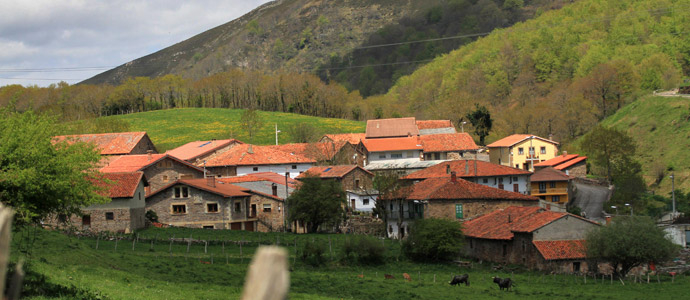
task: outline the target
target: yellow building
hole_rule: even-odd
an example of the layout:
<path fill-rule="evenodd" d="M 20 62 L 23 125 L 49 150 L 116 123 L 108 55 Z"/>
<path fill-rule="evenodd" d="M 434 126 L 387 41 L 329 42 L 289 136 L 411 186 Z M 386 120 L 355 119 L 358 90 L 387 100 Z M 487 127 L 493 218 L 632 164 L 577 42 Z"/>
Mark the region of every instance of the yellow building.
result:
<path fill-rule="evenodd" d="M 534 172 L 534 164 L 548 160 L 557 156 L 558 148 L 558 142 L 532 135 L 524 134 L 515 134 L 497 141 L 488 145 L 489 150 L 490 162 L 497 164 L 530 171 Z"/>
<path fill-rule="evenodd" d="M 550 203 L 567 204 L 569 200 L 570 181 L 570 177 L 564 173 L 551 167 L 547 167 L 537 171 L 530 177 L 531 187 L 531 195 L 539 198 Z"/>

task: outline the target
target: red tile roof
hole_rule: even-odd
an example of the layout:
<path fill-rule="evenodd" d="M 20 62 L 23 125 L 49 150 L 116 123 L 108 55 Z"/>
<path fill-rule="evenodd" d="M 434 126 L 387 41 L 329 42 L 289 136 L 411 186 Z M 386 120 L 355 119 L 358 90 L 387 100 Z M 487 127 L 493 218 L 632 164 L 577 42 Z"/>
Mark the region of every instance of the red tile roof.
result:
<path fill-rule="evenodd" d="M 191 142 L 171 150 L 170 150 L 165 153 L 183 160 L 191 160 L 200 156 L 211 153 L 219 149 L 227 146 L 233 143 L 243 144 L 242 142 L 234 139 L 227 139 L 223 140 L 199 141 Z"/>
<path fill-rule="evenodd" d="M 555 169 L 551 167 L 545 167 L 535 172 L 530 178 L 530 182 L 538 182 L 559 181 L 569 181 L 571 178 L 563 172 Z"/>
<path fill-rule="evenodd" d="M 254 173 L 247 175 L 231 177 L 223 178 L 219 178 L 216 180 L 226 183 L 237 183 L 248 182 L 267 181 L 272 182 L 283 185 L 286 183 L 285 176 L 276 173 L 270 172 L 260 172 L 258 173 Z M 299 182 L 293 178 L 288 178 L 288 187 L 294 188 Z"/>
<path fill-rule="evenodd" d="M 358 168 L 364 172 L 373 176 L 374 174 L 356 165 L 338 165 L 334 166 L 318 166 L 312 167 L 305 172 L 296 177 L 301 178 L 305 177 L 309 175 L 316 176 L 323 178 L 341 178 L 343 177 L 352 171 Z"/>
<path fill-rule="evenodd" d="M 454 126 L 450 120 L 418 120 L 417 119 L 416 124 L 419 130 L 430 129 L 447 128 L 451 127 L 454 128 Z"/>
<path fill-rule="evenodd" d="M 264 147 L 298 155 L 318 161 L 332 160 L 342 147 L 346 146 L 347 142 L 345 141 L 338 141 L 336 142 L 303 143 L 296 143 L 279 145 L 263 146 Z"/>
<path fill-rule="evenodd" d="M 148 198 L 176 185 L 182 184 L 190 186 L 215 194 L 225 197 L 237 197 L 250 196 L 250 190 L 245 188 L 230 184 L 222 182 L 214 178 L 210 177 L 209 178 L 191 179 L 181 179 L 174 182 L 146 196 Z M 214 180 L 214 185 L 209 185 L 209 180 Z"/>
<path fill-rule="evenodd" d="M 269 146 L 259 146 L 247 144 L 241 144 L 236 146 L 208 161 L 207 162 L 206 167 L 223 166 L 238 166 L 261 165 L 285 164 L 304 163 L 316 163 L 314 159 L 308 158 L 298 154 L 286 152 Z"/>
<path fill-rule="evenodd" d="M 538 201 L 539 199 L 535 197 L 486 186 L 480 184 L 474 183 L 458 178 L 454 183 L 450 176 L 440 178 L 430 178 L 414 185 L 411 192 L 407 197 L 408 200 L 507 200 L 530 201 Z"/>
<path fill-rule="evenodd" d="M 104 189 L 99 193 L 103 196 L 111 198 L 131 198 L 135 196 L 136 190 L 143 177 L 143 172 L 125 172 L 123 173 L 101 173 L 103 179 L 97 179 L 93 180 L 94 184 Z M 106 183 L 107 179 L 111 183 Z"/>
<path fill-rule="evenodd" d="M 490 148 L 497 147 L 510 147 L 528 138 L 533 137 L 556 145 L 560 144 L 557 142 L 536 136 L 527 134 L 514 134 L 499 140 L 486 146 Z"/>
<path fill-rule="evenodd" d="M 74 135 L 56 136 L 53 138 L 53 142 L 58 142 L 65 141 L 69 143 L 82 142 L 92 143 L 96 145 L 97 149 L 99 149 L 102 155 L 119 155 L 130 154 L 136 146 L 146 134 L 146 132 L 123 132 L 121 133 L 86 134 L 80 135 Z"/>
<path fill-rule="evenodd" d="M 555 167 L 555 166 L 563 163 L 578 157 L 580 155 L 576 154 L 562 154 L 551 159 L 535 164 L 534 163 L 534 167 L 544 167 L 548 166 Z"/>
<path fill-rule="evenodd" d="M 411 137 L 393 138 L 371 139 L 366 139 L 362 141 L 368 152 L 398 151 L 409 150 L 423 150 L 423 147 L 420 142 L 417 136 Z"/>
<path fill-rule="evenodd" d="M 450 172 L 456 172 L 458 177 L 475 177 L 475 160 L 456 160 L 454 161 L 446 161 L 425 169 L 414 172 L 402 178 L 404 179 L 413 180 L 442 177 L 448 177 L 449 175 L 447 171 L 448 166 L 450 166 Z M 480 177 L 499 176 L 526 175 L 531 174 L 530 172 L 523 170 L 482 161 L 477 160 L 476 163 L 477 168 L 476 176 Z"/>
<path fill-rule="evenodd" d="M 323 136 L 326 137 L 335 142 L 342 141 L 349 142 L 349 143 L 354 145 L 358 144 L 361 140 L 365 139 L 365 133 L 346 133 L 342 134 L 327 134 Z M 323 142 L 323 137 L 322 140 Z"/>
<path fill-rule="evenodd" d="M 515 232 L 531 232 L 569 214 L 547 211 L 539 207 L 524 207 L 512 206 L 507 208 L 496 210 L 492 212 L 464 222 L 463 225 L 463 231 L 466 236 L 476 238 L 488 239 L 509 240 L 513 238 Z"/>
<path fill-rule="evenodd" d="M 139 155 L 124 155 L 113 160 L 106 166 L 105 166 L 99 170 L 104 173 L 123 172 L 132 172 L 141 171 L 150 166 L 166 158 L 170 159 L 193 169 L 203 172 L 203 170 L 187 162 L 166 154 L 143 154 Z"/>
<path fill-rule="evenodd" d="M 581 156 L 574 159 L 568 161 L 556 166 L 555 169 L 560 170 L 562 170 L 561 171 L 578 163 L 585 161 L 588 158 L 585 156 Z"/>
<path fill-rule="evenodd" d="M 558 240 L 556 241 L 534 241 L 532 242 L 545 260 L 577 259 L 582 259 L 586 258 L 585 240 Z"/>
<path fill-rule="evenodd" d="M 471 136 L 466 133 L 450 133 L 446 134 L 439 134 L 423 135 L 419 137 L 423 146 L 424 152 L 446 152 L 453 151 L 476 150 L 478 147 Z"/>
<path fill-rule="evenodd" d="M 367 121 L 366 133 L 365 135 L 367 139 L 372 138 L 403 137 L 410 136 L 419 136 L 419 131 L 414 117 L 409 117 L 407 118 L 379 119 Z"/>

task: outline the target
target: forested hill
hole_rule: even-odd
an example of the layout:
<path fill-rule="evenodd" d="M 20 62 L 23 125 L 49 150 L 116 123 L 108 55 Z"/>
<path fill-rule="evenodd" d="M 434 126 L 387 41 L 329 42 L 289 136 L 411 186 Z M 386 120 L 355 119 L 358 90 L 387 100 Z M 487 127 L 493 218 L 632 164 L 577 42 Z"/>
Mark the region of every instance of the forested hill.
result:
<path fill-rule="evenodd" d="M 362 90 L 363 95 L 386 92 L 394 79 L 415 69 L 419 64 L 389 64 L 395 62 L 418 60 L 426 61 L 474 39 L 452 39 L 430 43 L 381 48 L 358 52 L 355 48 L 383 43 L 453 36 L 470 33 L 487 32 L 498 27 L 504 27 L 534 15 L 536 10 L 558 7 L 567 0 L 427 0 L 423 1 L 379 0 L 347 0 L 335 1 L 313 0 L 277 0 L 266 4 L 239 18 L 169 47 L 95 76 L 82 82 L 88 84 L 119 84 L 129 77 L 156 77 L 169 74 L 179 75 L 191 79 L 198 79 L 235 68 L 296 73 L 303 72 L 310 73 L 321 67 L 320 76 L 326 80 L 336 75 L 339 82 L 346 83 L 350 90 Z M 372 69 L 357 66 L 372 63 L 390 65 Z"/>
<path fill-rule="evenodd" d="M 531 133 L 543 136 L 553 133 L 556 140 L 566 142 L 586 132 L 599 121 L 610 115 L 623 105 L 653 90 L 676 87 L 680 80 L 688 75 L 690 65 L 690 0 L 582 0 L 558 10 L 548 11 L 536 18 L 493 33 L 431 62 L 409 76 L 402 77 L 386 96 L 370 103 L 384 103 L 402 115 L 412 114 L 422 118 L 447 118 L 460 121 L 477 104 L 488 106 L 495 121 L 493 131 L 488 141 L 513 133 Z"/>

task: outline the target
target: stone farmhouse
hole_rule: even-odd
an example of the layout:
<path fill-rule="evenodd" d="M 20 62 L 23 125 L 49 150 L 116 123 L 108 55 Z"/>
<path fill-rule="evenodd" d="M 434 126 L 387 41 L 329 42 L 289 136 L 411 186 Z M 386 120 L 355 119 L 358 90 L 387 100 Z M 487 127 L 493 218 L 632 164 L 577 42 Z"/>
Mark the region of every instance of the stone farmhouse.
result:
<path fill-rule="evenodd" d="M 138 154 L 157 153 L 156 149 L 146 132 L 124 132 L 120 133 L 113 133 L 91 134 L 73 135 L 55 136 L 52 141 L 55 143 L 64 141 L 68 143 L 83 142 L 94 144 L 99 151 L 101 155 L 127 155 Z"/>
<path fill-rule="evenodd" d="M 558 148 L 558 143 L 554 141 L 536 136 L 527 134 L 514 134 L 499 140 L 488 145 L 490 162 L 501 165 L 509 166 L 534 172 L 534 164 L 551 159 L 557 156 Z"/>
<path fill-rule="evenodd" d="M 206 169 L 209 174 L 218 177 L 231 177 L 263 172 L 272 172 L 280 174 L 284 174 L 289 173 L 290 177 L 294 178 L 314 165 L 316 160 L 302 156 L 294 152 L 287 152 L 276 149 L 271 146 L 259 146 L 247 144 L 241 144 L 235 146 L 229 150 L 220 154 L 206 162 Z"/>
<path fill-rule="evenodd" d="M 203 167 L 205 161 L 209 160 L 239 144 L 245 144 L 240 141 L 235 139 L 225 139 L 223 140 L 197 141 L 191 142 L 166 152 L 168 154 L 179 159 L 183 160 L 200 167 Z"/>
<path fill-rule="evenodd" d="M 189 163 L 167 154 L 154 154 L 150 153 L 141 155 L 124 155 L 113 159 L 105 166 L 99 170 L 103 173 L 138 172 L 143 172 L 145 177 L 149 184 L 147 194 L 154 192 L 165 186 L 180 179 L 186 179 L 203 178 L 204 174 L 204 170 Z"/>
<path fill-rule="evenodd" d="M 328 141 L 313 143 L 295 143 L 271 146 L 264 146 L 274 149 L 289 153 L 292 153 L 314 160 L 317 165 L 342 165 L 346 164 L 359 165 L 363 165 L 364 155 L 358 150 L 356 146 L 346 141 L 341 141 L 332 142 Z"/>
<path fill-rule="evenodd" d="M 476 259 L 509 264 L 521 264 L 539 270 L 570 273 L 577 272 L 587 272 L 589 268 L 584 246 L 584 239 L 587 232 L 599 226 L 599 224 L 569 213 L 549 211 L 539 207 L 523 207 L 513 206 L 497 210 L 463 223 L 463 231 L 466 237 L 465 251 L 467 255 Z"/>
<path fill-rule="evenodd" d="M 374 174 L 356 165 L 338 165 L 336 166 L 320 166 L 312 167 L 304 173 L 297 177 L 297 179 L 303 178 L 307 176 L 316 176 L 326 180 L 335 180 L 339 182 L 347 195 L 349 209 L 353 211 L 370 212 L 374 209 L 378 195 L 378 192 L 373 189 L 373 180 Z"/>

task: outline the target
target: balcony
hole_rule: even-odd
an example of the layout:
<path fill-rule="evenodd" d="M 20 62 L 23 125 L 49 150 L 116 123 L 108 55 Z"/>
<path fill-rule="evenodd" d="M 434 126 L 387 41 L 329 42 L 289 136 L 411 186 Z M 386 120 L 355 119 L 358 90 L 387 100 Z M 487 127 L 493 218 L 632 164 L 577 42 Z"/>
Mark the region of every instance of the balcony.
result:
<path fill-rule="evenodd" d="M 532 196 L 537 195 L 567 195 L 568 193 L 568 189 L 566 188 L 546 188 L 545 190 L 537 188 L 533 188 L 531 191 Z"/>

